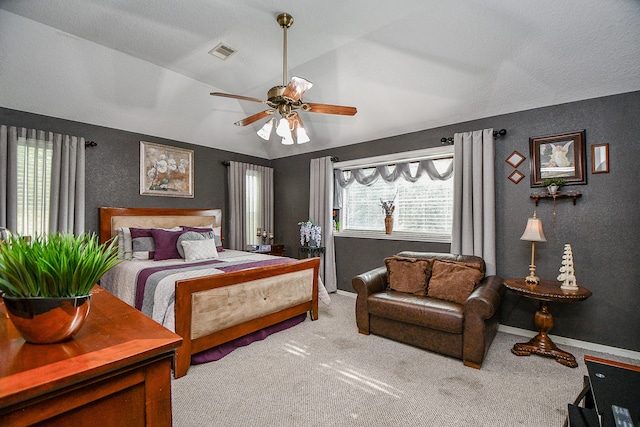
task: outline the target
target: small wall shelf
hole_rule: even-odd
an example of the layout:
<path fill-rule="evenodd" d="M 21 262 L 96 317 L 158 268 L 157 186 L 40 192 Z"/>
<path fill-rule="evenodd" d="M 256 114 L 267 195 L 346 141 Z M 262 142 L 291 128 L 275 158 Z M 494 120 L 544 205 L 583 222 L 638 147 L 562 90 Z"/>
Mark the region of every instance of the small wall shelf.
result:
<path fill-rule="evenodd" d="M 573 204 L 575 207 L 577 198 L 581 197 L 581 193 L 576 192 L 574 193 L 558 193 L 554 196 L 546 193 L 534 194 L 530 194 L 530 198 L 534 199 L 536 207 L 540 199 L 551 199 L 555 200 L 565 198 L 573 198 Z"/>

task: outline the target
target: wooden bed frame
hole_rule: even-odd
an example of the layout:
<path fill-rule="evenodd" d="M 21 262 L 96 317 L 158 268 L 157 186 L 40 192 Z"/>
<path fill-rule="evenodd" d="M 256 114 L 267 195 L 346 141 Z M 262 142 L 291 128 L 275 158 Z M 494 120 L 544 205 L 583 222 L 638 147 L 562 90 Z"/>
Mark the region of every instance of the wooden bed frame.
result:
<path fill-rule="evenodd" d="M 195 354 L 307 312 L 313 321 L 318 318 L 318 274 L 320 262 L 318 257 L 287 263 L 198 278 L 177 281 L 175 292 L 175 332 L 183 338 L 182 345 L 176 352 L 174 360 L 174 377 L 178 378 L 186 375 L 191 363 L 191 356 Z M 212 225 L 216 227 L 221 226 L 222 213 L 220 209 L 121 208 L 101 207 L 100 212 L 100 241 L 104 242 L 116 236 L 118 227 L 164 228 L 179 225 L 199 226 Z M 253 317 L 248 313 L 249 318 L 241 323 L 221 329 L 215 325 L 215 316 L 203 306 L 210 299 L 218 299 L 233 291 L 239 291 L 245 297 L 244 304 L 254 302 L 261 312 Z M 285 283 L 303 291 L 303 302 L 299 298 L 290 302 L 274 297 L 269 301 L 269 286 L 273 287 L 275 283 Z M 248 289 L 265 288 L 265 293 L 252 296 L 249 289 L 245 294 L 242 286 Z M 265 310 L 277 310 L 265 314 Z M 225 288 L 234 285 L 233 289 Z"/>

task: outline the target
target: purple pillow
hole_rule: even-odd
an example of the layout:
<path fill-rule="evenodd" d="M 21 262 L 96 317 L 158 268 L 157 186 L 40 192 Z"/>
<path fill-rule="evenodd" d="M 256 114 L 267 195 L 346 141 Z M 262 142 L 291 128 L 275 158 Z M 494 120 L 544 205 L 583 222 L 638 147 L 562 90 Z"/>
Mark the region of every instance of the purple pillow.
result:
<path fill-rule="evenodd" d="M 216 243 L 216 248 L 217 252 L 223 252 L 224 250 L 221 240 L 221 236 L 216 235 L 212 228 L 206 227 L 201 227 L 181 226 L 184 231 L 192 231 L 200 233 L 206 238 L 214 238 Z"/>
<path fill-rule="evenodd" d="M 155 249 L 154 260 L 180 259 L 181 257 L 177 250 L 177 241 L 180 235 L 184 233 L 184 230 L 176 231 L 168 231 L 160 229 L 152 229 L 151 232 L 154 242 Z"/>
<path fill-rule="evenodd" d="M 151 230 L 153 229 L 137 228 L 129 228 L 131 235 L 132 238 L 147 237 L 152 237 Z"/>

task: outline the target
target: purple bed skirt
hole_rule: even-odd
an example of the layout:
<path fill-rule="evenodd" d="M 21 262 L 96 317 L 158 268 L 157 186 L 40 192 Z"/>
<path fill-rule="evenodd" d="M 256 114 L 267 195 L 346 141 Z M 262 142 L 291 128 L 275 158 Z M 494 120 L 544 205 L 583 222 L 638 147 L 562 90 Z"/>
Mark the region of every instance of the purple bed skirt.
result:
<path fill-rule="evenodd" d="M 218 360 L 226 356 L 239 347 L 246 346 L 256 341 L 262 340 L 270 335 L 290 328 L 306 320 L 307 314 L 303 313 L 295 317 L 270 326 L 263 329 L 238 338 L 231 341 L 212 348 L 192 355 L 191 360 L 191 364 L 200 364 Z"/>

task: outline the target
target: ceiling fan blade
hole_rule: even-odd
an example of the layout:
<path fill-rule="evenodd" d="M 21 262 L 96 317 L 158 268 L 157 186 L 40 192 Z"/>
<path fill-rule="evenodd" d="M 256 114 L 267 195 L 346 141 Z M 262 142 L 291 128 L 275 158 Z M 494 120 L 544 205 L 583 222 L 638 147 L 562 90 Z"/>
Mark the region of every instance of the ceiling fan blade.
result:
<path fill-rule="evenodd" d="M 357 109 L 354 107 L 323 104 L 311 103 L 305 103 L 303 106 L 303 110 L 310 112 L 325 114 L 332 114 L 352 116 L 357 113 Z"/>
<path fill-rule="evenodd" d="M 234 124 L 238 126 L 245 126 L 253 123 L 257 121 L 274 113 L 277 110 L 271 109 L 270 109 L 255 114 L 244 119 L 236 122 Z"/>
<path fill-rule="evenodd" d="M 253 102 L 266 103 L 266 101 L 251 97 L 244 96 L 217 92 L 212 92 L 211 95 L 241 100 L 249 101 Z"/>
<path fill-rule="evenodd" d="M 306 91 L 314 85 L 312 83 L 303 78 L 297 77 L 293 77 L 289 83 L 286 87 L 282 95 L 283 97 L 291 99 L 296 102 L 300 100 Z"/>

